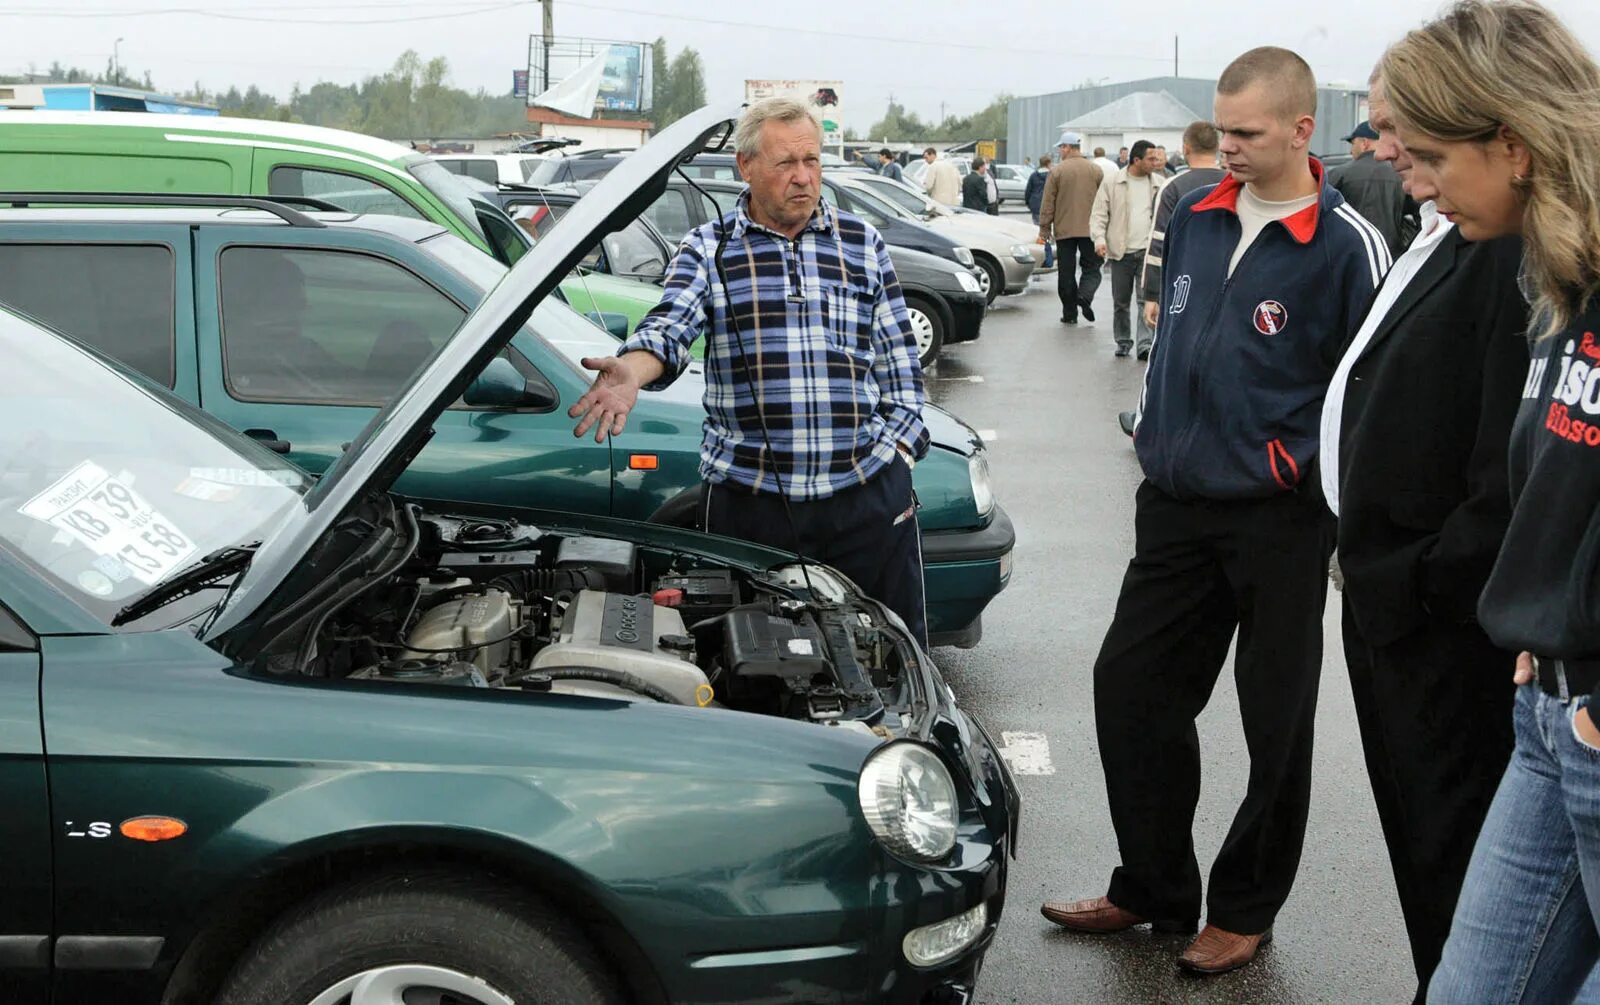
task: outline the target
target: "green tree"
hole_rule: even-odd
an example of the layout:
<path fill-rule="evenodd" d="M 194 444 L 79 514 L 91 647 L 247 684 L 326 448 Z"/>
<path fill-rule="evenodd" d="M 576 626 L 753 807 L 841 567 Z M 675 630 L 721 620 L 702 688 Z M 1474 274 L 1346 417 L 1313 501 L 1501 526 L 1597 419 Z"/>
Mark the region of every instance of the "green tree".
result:
<path fill-rule="evenodd" d="M 670 100 L 672 81 L 667 44 L 664 37 L 658 37 L 651 46 L 652 66 L 652 111 L 660 125 L 659 117 Z"/>
<path fill-rule="evenodd" d="M 891 142 L 899 142 L 932 138 L 933 129 L 915 114 L 907 112 L 903 105 L 891 100 L 884 117 L 868 130 L 868 139 Z"/>
<path fill-rule="evenodd" d="M 653 112 L 653 118 L 658 129 L 669 125 L 705 104 L 706 98 L 705 76 L 703 63 L 697 51 L 691 48 L 684 48 L 671 60 L 667 74 L 669 85 L 666 91 L 666 102 L 657 105 Z"/>

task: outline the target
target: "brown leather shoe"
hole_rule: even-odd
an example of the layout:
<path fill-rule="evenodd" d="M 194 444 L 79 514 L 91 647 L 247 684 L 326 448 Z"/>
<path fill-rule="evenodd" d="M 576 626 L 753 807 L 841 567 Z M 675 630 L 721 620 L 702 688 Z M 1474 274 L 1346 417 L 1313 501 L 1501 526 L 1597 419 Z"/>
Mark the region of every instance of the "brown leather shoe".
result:
<path fill-rule="evenodd" d="M 1194 932 L 1196 922 L 1179 922 L 1164 920 L 1151 921 L 1115 905 L 1105 896 L 1074 902 L 1045 902 L 1041 908 L 1041 914 L 1047 919 L 1069 930 L 1086 933 L 1104 934 L 1122 931 L 1137 925 L 1150 923 L 1155 930 L 1165 932 Z"/>
<path fill-rule="evenodd" d="M 1270 942 L 1273 936 L 1271 927 L 1261 934 L 1245 935 L 1229 932 L 1208 923 L 1178 959 L 1179 966 L 1194 973 L 1205 974 L 1219 974 L 1242 968 L 1254 959 L 1260 946 Z"/>

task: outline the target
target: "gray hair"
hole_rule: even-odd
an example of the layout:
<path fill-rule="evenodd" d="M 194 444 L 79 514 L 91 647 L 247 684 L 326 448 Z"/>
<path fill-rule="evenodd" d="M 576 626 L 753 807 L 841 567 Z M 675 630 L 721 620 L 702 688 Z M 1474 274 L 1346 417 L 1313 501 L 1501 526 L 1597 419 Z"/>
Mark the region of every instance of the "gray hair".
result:
<path fill-rule="evenodd" d="M 781 97 L 771 97 L 757 101 L 749 106 L 739 120 L 734 132 L 733 141 L 737 153 L 746 157 L 756 156 L 760 151 L 762 128 L 767 121 L 790 123 L 806 120 L 815 126 L 820 138 L 822 130 L 821 125 L 807 104 L 793 98 Z"/>

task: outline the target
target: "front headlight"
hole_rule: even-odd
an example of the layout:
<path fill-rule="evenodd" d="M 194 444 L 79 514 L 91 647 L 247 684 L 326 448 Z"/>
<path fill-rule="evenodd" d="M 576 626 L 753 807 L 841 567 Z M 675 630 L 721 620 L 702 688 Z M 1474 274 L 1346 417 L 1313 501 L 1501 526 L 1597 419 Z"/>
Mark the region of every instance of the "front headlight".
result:
<path fill-rule="evenodd" d="M 954 273 L 955 278 L 957 283 L 965 292 L 973 294 L 980 293 L 982 288 L 977 278 L 970 273 L 965 271 L 959 271 Z"/>
<path fill-rule="evenodd" d="M 994 507 L 994 498 L 990 481 L 990 475 L 986 457 L 980 450 L 969 457 L 969 472 L 975 505 L 979 516 L 986 516 Z"/>
<path fill-rule="evenodd" d="M 935 861 L 948 855 L 955 843 L 957 820 L 957 795 L 947 768 L 933 752 L 914 742 L 896 742 L 876 750 L 863 767 L 858 784 L 859 801 L 869 828 L 892 854 L 910 861 Z"/>
<path fill-rule="evenodd" d="M 1033 261 L 1033 251 L 1031 246 L 1019 243 L 1011 246 L 1010 252 L 1013 258 L 1020 262 L 1025 263 Z"/>
<path fill-rule="evenodd" d="M 955 250 L 955 259 L 959 264 L 970 267 L 976 263 L 973 254 L 969 248 L 965 247 L 957 247 Z"/>

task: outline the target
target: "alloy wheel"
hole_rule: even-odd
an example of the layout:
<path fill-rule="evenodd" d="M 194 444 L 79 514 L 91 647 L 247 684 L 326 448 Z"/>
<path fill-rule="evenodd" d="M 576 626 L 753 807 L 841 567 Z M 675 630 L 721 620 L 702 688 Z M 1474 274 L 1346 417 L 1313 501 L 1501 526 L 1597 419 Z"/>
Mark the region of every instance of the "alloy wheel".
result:
<path fill-rule="evenodd" d="M 928 314 L 914 306 L 908 305 L 907 310 L 910 323 L 917 345 L 919 356 L 926 357 L 933 345 L 934 339 L 934 326 L 933 321 Z"/>
<path fill-rule="evenodd" d="M 376 968 L 342 979 L 312 999 L 309 1005 L 516 1005 L 511 998 L 494 989 L 482 980 L 447 968 L 424 964 L 396 964 Z"/>

